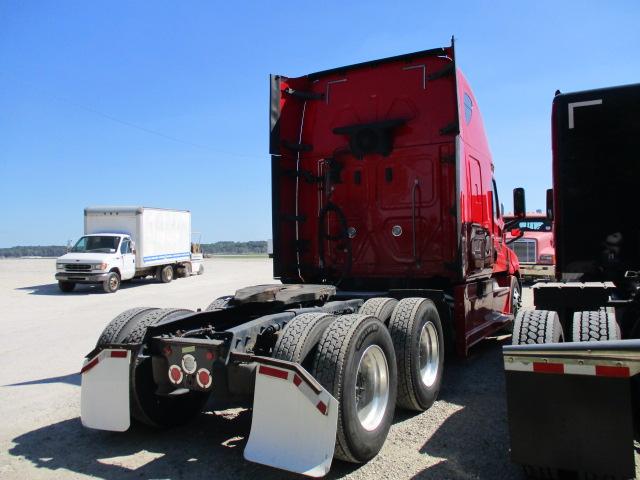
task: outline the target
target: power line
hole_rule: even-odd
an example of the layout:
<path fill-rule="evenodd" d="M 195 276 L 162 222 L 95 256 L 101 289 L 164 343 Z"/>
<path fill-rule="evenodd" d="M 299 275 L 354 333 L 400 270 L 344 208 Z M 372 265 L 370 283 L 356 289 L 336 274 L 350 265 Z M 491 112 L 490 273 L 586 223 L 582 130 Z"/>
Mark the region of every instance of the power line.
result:
<path fill-rule="evenodd" d="M 53 99 L 57 101 L 71 105 L 77 108 L 94 114 L 119 124 L 171 141 L 196 148 L 201 149 L 220 155 L 235 156 L 233 157 L 259 159 L 263 157 L 251 155 L 241 154 L 214 149 L 208 146 L 185 140 L 146 127 L 126 120 L 121 119 L 92 107 L 49 92 L 39 86 L 27 81 L 19 80 L 22 84 L 27 84 Z"/>

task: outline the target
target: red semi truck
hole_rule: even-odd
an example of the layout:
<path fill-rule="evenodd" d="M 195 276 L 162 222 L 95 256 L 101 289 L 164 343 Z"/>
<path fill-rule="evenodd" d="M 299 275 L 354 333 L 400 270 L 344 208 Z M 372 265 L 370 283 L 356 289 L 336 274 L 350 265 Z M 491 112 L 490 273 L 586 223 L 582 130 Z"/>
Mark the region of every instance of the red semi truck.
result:
<path fill-rule="evenodd" d="M 545 214 L 537 212 L 526 213 L 524 218 L 519 219 L 511 215 L 505 215 L 505 222 L 511 226 L 511 230 L 507 231 L 506 238 L 519 259 L 521 277 L 523 281 L 549 280 L 554 278 L 555 273 L 555 250 L 553 246 L 553 222 Z"/>
<path fill-rule="evenodd" d="M 327 474 L 333 457 L 363 463 L 376 456 L 385 441 L 396 407 L 424 411 L 436 400 L 441 383 L 445 354 L 450 350 L 464 356 L 472 345 L 510 324 L 520 303 L 519 265 L 515 254 L 506 246 L 493 165 L 475 96 L 455 62 L 454 45 L 295 77 L 271 76 L 270 147 L 272 170 L 274 275 L 282 284 L 248 287 L 216 300 L 204 310 L 138 308 L 124 312 L 108 325 L 82 368 L 82 422 L 89 428 L 125 431 L 132 419 L 160 427 L 182 423 L 201 411 L 209 397 L 253 400 L 253 420 L 245 455 L 249 460 L 312 476 Z"/>

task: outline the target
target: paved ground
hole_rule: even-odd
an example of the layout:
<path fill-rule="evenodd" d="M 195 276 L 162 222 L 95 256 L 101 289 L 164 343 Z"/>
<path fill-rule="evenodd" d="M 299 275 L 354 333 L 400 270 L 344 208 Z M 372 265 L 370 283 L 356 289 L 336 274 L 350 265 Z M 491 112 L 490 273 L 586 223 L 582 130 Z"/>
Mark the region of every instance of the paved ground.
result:
<path fill-rule="evenodd" d="M 109 479 L 133 478 L 282 479 L 296 476 L 243 461 L 242 452 L 250 426 L 250 413 L 241 409 L 204 413 L 189 426 L 163 432 L 137 426 L 122 435 L 88 430 L 81 427 L 79 419 L 79 369 L 84 355 L 92 349 L 101 330 L 117 313 L 135 306 L 184 307 L 193 309 L 206 306 L 212 299 L 249 284 L 271 283 L 271 261 L 259 258 L 241 259 L 207 259 L 205 275 L 176 281 L 168 285 L 147 281 L 136 281 L 112 295 L 102 293 L 98 288 L 84 287 L 71 294 L 61 294 L 52 280 L 54 260 L 0 260 L 0 325 L 3 341 L 0 347 L 0 424 L 0 479 L 27 478 L 38 479 L 95 477 Z M 440 399 L 429 411 L 419 415 L 398 414 L 386 444 L 378 457 L 364 467 L 335 462 L 329 478 L 415 478 L 424 479 L 521 478 L 520 470 L 509 462 L 502 375 L 498 340 L 489 340 L 474 348 L 469 359 L 448 361 Z M 530 291 L 525 291 L 525 301 L 529 300 Z"/>

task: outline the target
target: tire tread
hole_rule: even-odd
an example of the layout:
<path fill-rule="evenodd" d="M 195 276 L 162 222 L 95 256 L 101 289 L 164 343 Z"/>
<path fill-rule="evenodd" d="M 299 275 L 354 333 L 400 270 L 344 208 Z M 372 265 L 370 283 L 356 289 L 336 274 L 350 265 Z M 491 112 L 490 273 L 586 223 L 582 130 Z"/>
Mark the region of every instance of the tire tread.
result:
<path fill-rule="evenodd" d="M 349 314 L 338 317 L 327 329 L 319 345 L 314 364 L 313 372 L 316 380 L 336 398 L 341 398 L 341 390 L 345 373 L 345 357 L 349 348 L 358 325 L 371 316 L 356 314 Z M 351 462 L 359 463 L 350 450 L 344 434 L 344 427 L 341 412 L 338 413 L 338 425 L 336 437 L 335 456 L 340 459 Z"/>

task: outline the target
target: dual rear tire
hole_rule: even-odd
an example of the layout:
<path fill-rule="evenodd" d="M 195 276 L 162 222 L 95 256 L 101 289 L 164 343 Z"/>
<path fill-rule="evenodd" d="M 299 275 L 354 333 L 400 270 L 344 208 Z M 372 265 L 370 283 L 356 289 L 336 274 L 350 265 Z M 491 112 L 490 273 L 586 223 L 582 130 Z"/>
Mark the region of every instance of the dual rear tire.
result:
<path fill-rule="evenodd" d="M 175 395 L 160 395 L 156 393 L 158 387 L 154 381 L 152 360 L 151 356 L 142 356 L 140 350 L 134 350 L 130 370 L 130 397 L 131 415 L 134 420 L 155 427 L 167 427 L 179 425 L 185 423 L 202 410 L 208 398 L 208 393 L 193 391 L 188 391 Z M 148 328 L 162 321 L 180 318 L 194 312 L 183 309 L 165 309 L 141 307 L 128 310 L 119 315 L 110 322 L 104 330 L 98 340 L 97 347 L 104 347 L 110 344 L 121 344 L 138 345 L 144 343 Z"/>
<path fill-rule="evenodd" d="M 557 313 L 553 311 L 539 310 L 520 310 L 515 319 L 512 340 L 512 345 L 556 343 L 569 340 L 575 342 L 617 340 L 621 339 L 620 329 L 616 321 L 615 313 L 603 308 L 596 311 L 579 311 L 574 313 L 572 323 L 566 326 L 571 329 L 571 335 L 566 337 Z"/>
<path fill-rule="evenodd" d="M 317 312 L 299 315 L 288 323 L 274 348 L 273 357 L 302 364 L 338 401 L 339 407 L 335 454 L 336 458 L 357 463 L 366 462 L 378 453 L 385 441 L 392 422 L 396 405 L 409 410 L 422 411 L 430 407 L 436 399 L 441 383 L 444 354 L 442 327 L 436 307 L 431 300 L 420 298 L 409 298 L 399 301 L 386 298 L 375 298 L 366 301 L 358 313 L 336 317 L 327 313 Z"/>

